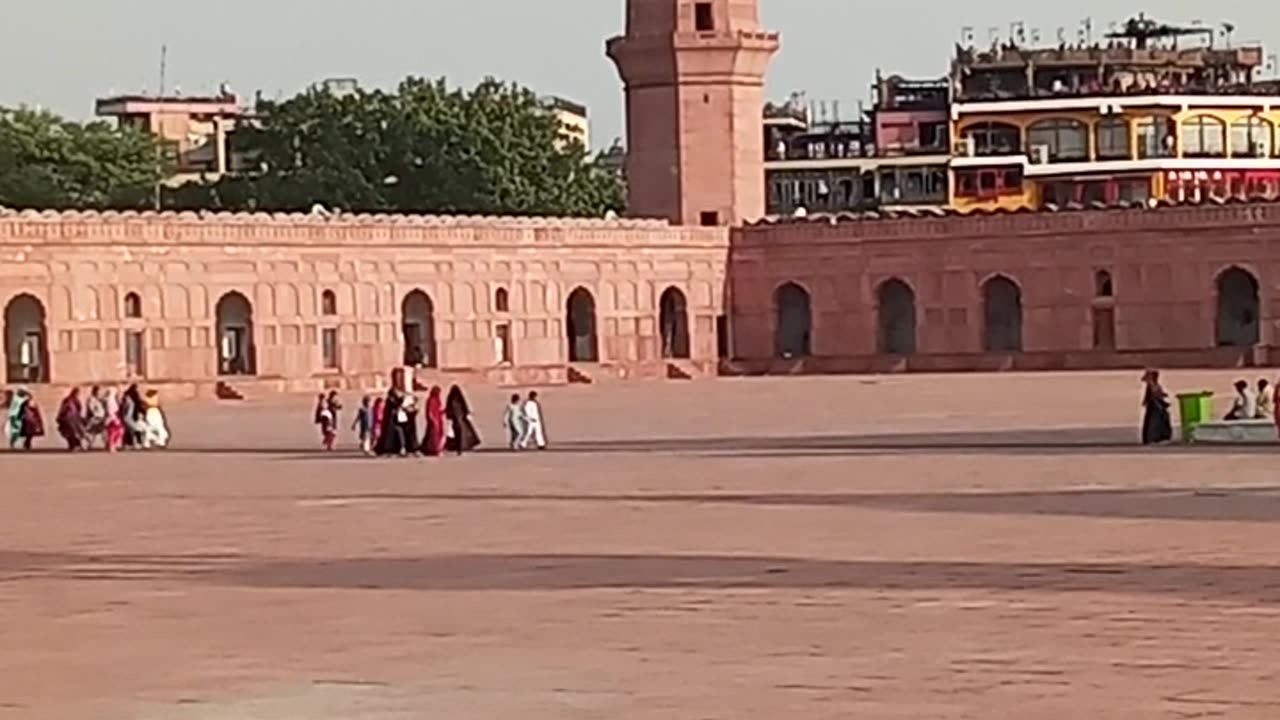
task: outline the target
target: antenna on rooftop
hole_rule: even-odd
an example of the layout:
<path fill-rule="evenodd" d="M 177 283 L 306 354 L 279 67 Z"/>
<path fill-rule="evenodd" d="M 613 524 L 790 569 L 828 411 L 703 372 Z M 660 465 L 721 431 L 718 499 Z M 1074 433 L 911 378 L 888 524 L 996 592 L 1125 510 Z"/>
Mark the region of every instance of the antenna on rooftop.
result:
<path fill-rule="evenodd" d="M 157 92 L 157 97 L 163 97 L 166 91 L 167 55 L 167 45 L 162 44 L 160 51 L 159 70 L 159 82 Z"/>
<path fill-rule="evenodd" d="M 162 162 L 162 143 L 155 142 L 155 184 L 153 190 L 153 209 L 157 212 L 161 212 L 163 201 L 162 192 L 163 182 L 162 173 L 163 169 Z M 167 67 L 167 44 L 162 44 L 160 52 L 158 98 L 163 98 L 165 94 Z"/>
<path fill-rule="evenodd" d="M 960 38 L 961 45 L 968 48 L 973 46 L 975 42 L 975 29 L 971 26 L 966 26 L 961 28 L 961 40 Z"/>

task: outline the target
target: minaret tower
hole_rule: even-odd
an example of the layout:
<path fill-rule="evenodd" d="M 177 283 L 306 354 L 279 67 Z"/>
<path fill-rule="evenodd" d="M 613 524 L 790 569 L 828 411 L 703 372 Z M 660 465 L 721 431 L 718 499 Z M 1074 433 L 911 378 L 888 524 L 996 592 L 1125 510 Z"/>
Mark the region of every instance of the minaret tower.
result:
<path fill-rule="evenodd" d="M 765 209 L 764 155 L 762 122 L 765 70 L 779 46 L 779 35 L 760 29 L 759 0 L 627 0 L 626 33 L 608 41 L 607 54 L 615 62 L 626 88 L 628 211 L 631 216 L 667 218 L 678 225 L 732 225 L 764 216 Z"/>

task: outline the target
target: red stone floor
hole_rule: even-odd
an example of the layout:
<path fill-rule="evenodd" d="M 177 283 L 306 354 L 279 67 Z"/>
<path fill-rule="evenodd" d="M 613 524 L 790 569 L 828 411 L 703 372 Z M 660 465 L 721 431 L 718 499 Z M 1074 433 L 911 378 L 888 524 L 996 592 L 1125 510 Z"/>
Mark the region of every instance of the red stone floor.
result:
<path fill-rule="evenodd" d="M 1280 457 L 1273 448 L 1133 448 L 1139 392 L 1136 373 L 748 380 L 554 389 L 544 395 L 555 450 L 518 456 L 497 452 L 437 461 L 375 461 L 316 453 L 308 399 L 171 407 L 179 448 L 154 455 L 0 454 L 0 718 L 123 720 L 550 719 L 1111 719 L 1280 718 Z M 489 444 L 499 444 L 500 393 L 478 390 L 472 398 Z M 1181 373 L 1167 378 L 1174 389 L 1228 388 L 1231 373 Z"/>

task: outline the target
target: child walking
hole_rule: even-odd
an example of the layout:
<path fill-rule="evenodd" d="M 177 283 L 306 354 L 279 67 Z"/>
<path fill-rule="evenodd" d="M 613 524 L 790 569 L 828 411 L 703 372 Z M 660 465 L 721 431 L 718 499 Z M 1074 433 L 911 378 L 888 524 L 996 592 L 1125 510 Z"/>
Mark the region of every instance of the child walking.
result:
<path fill-rule="evenodd" d="M 336 425 L 336 415 L 329 401 L 324 394 L 318 395 L 314 421 L 319 427 L 321 433 L 323 446 L 326 451 L 334 451 L 337 436 Z"/>
<path fill-rule="evenodd" d="M 521 441 L 525 431 L 524 408 L 520 394 L 513 394 L 508 405 L 505 410 L 503 420 L 503 426 L 508 430 L 509 449 L 515 451 L 520 449 Z"/>
<path fill-rule="evenodd" d="M 357 433 L 360 444 L 361 450 L 366 456 L 372 456 L 374 452 L 374 439 L 373 435 L 374 419 L 372 405 L 373 401 L 370 396 L 365 396 L 357 413 L 352 427 Z"/>

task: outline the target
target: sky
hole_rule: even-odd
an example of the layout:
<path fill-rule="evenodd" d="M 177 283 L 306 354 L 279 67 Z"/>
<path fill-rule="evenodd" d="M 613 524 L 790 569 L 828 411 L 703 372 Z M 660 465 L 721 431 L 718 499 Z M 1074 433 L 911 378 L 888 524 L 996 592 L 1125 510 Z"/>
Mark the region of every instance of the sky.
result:
<path fill-rule="evenodd" d="M 603 147 L 622 134 L 622 92 L 615 70 L 603 54 L 604 40 L 623 28 L 624 0 L 82 0 L 1 0 L 0 105 L 38 105 L 78 119 L 90 116 L 96 96 L 157 91 L 162 46 L 167 45 L 167 88 L 190 95 L 214 93 L 223 82 L 242 95 L 286 96 L 327 77 L 354 77 L 366 86 L 391 86 L 408 74 L 446 78 L 468 86 L 488 75 L 525 84 L 541 94 L 561 95 L 590 107 L 593 145 Z M 1269 54 L 1280 52 L 1280 4 L 1258 0 L 1218 0 L 1211 4 L 1189 0 L 1078 0 L 1050 3 L 1040 0 L 890 0 L 760 0 L 765 27 L 782 32 L 783 47 L 770 69 L 767 92 L 776 101 L 803 90 L 810 101 L 839 101 L 842 116 L 854 115 L 857 101 L 866 99 L 877 68 L 912 77 L 942 77 L 964 26 L 974 27 L 981 43 L 994 26 L 1007 38 L 1011 22 L 1021 21 L 1049 43 L 1063 26 L 1072 38 L 1083 19 L 1092 18 L 1096 33 L 1141 11 L 1170 23 L 1235 24 L 1235 42 L 1263 41 Z"/>

